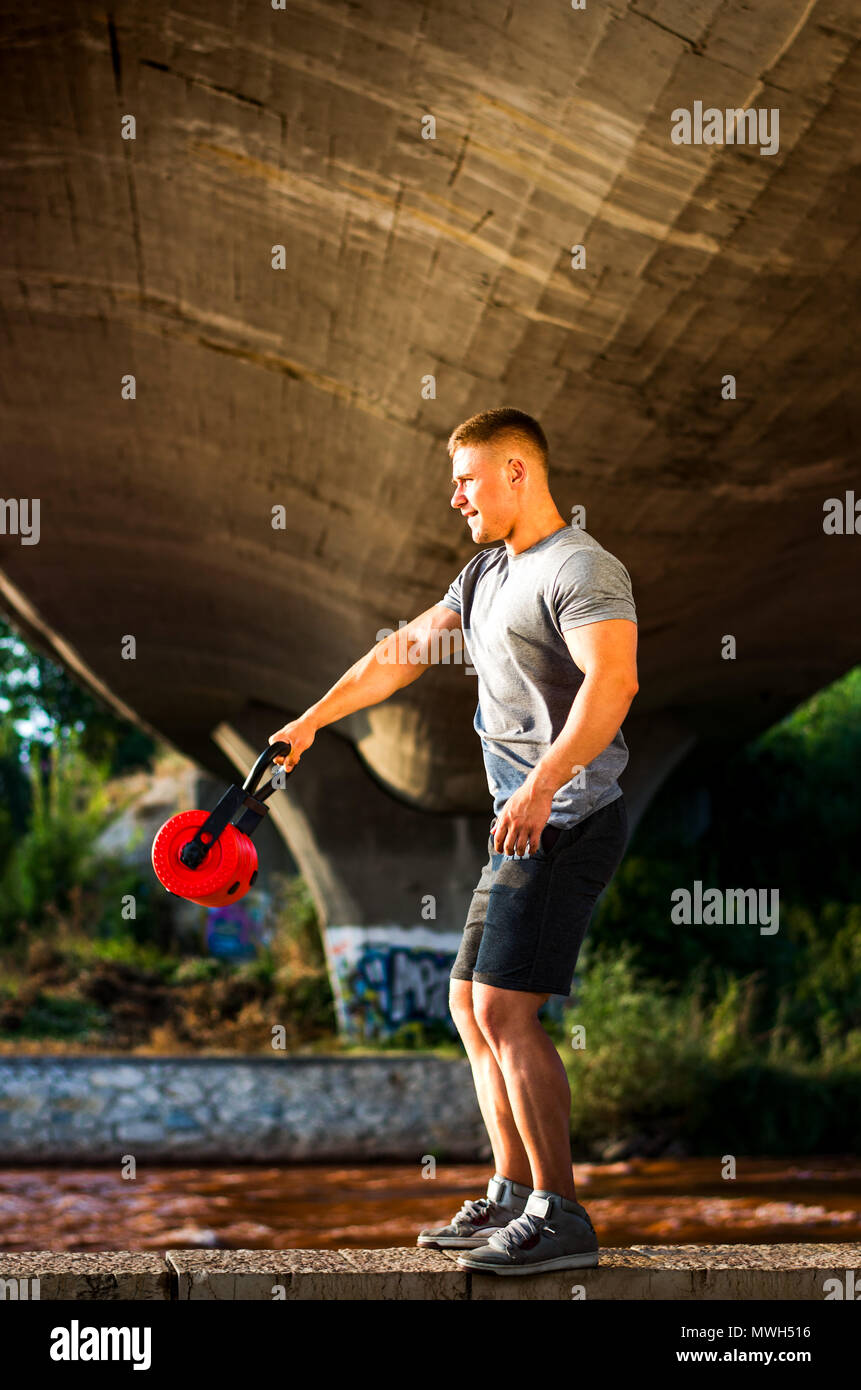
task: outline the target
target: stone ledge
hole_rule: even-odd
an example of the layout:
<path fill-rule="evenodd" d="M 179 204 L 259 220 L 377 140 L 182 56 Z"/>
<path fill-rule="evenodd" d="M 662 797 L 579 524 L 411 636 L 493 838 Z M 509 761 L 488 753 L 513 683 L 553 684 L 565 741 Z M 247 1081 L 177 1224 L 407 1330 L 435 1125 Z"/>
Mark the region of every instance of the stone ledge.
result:
<path fill-rule="evenodd" d="M 92 1253 L 52 1252 L 0 1253 L 0 1280 L 23 1281 L 24 1287 L 17 1295 L 19 1299 L 33 1301 L 30 1280 L 39 1279 L 38 1297 L 40 1301 L 151 1301 L 169 1301 L 172 1297 L 173 1274 L 163 1255 L 158 1252 L 96 1252 Z M 9 1301 L 10 1291 L 6 1288 L 5 1297 Z M 4 1293 L 0 1287 L 0 1299 Z"/>
<path fill-rule="evenodd" d="M 178 1300 L 217 1299 L 274 1299 L 273 1285 L 284 1289 L 278 1296 L 288 1300 L 447 1300 L 468 1298 L 468 1275 L 457 1267 L 453 1258 L 439 1252 L 405 1248 L 401 1249 L 315 1251 L 291 1250 L 267 1252 L 244 1251 L 240 1252 L 173 1250 L 167 1252 L 167 1261 L 176 1274 Z"/>
<path fill-rule="evenodd" d="M 361 1301 L 450 1300 L 572 1300 L 572 1296 L 589 1300 L 791 1300 L 824 1301 L 830 1291 L 825 1281 L 837 1280 L 846 1298 L 847 1270 L 850 1284 L 861 1269 L 861 1243 L 833 1244 L 637 1246 L 602 1250 L 598 1268 L 518 1277 L 471 1275 L 456 1266 L 456 1253 L 406 1248 L 363 1250 L 200 1251 L 183 1249 L 149 1253 L 109 1252 L 88 1254 L 40 1252 L 0 1255 L 0 1280 L 21 1282 L 20 1292 L 6 1285 L 6 1298 L 32 1298 L 27 1282 L 38 1277 L 40 1301 L 170 1300 L 189 1301 L 357 1300 Z"/>

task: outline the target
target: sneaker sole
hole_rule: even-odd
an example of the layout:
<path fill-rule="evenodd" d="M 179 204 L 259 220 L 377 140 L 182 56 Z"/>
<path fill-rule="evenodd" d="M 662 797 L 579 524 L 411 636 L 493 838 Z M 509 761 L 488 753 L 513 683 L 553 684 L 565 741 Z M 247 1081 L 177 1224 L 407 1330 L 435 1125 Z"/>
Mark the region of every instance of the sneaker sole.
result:
<path fill-rule="evenodd" d="M 418 1246 L 426 1248 L 449 1249 L 470 1249 L 477 1248 L 486 1244 L 493 1230 L 489 1229 L 486 1235 L 477 1235 L 473 1237 L 420 1237 L 416 1240 Z"/>
<path fill-rule="evenodd" d="M 556 1257 L 550 1260 L 510 1266 L 494 1265 L 483 1262 L 472 1262 L 460 1259 L 456 1262 L 458 1267 L 468 1269 L 474 1273 L 486 1273 L 512 1276 L 566 1269 L 597 1267 L 599 1263 L 599 1251 L 587 1252 Z"/>

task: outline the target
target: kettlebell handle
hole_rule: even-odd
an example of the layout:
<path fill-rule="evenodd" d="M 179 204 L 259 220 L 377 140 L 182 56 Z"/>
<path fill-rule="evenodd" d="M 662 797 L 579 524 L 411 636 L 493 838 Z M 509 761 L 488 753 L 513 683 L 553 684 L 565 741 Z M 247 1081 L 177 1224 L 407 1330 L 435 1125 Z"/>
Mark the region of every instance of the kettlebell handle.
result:
<path fill-rule="evenodd" d="M 273 763 L 275 758 L 289 753 L 292 746 L 288 741 L 277 741 L 270 745 L 260 754 L 251 770 L 242 785 L 242 790 L 250 793 L 259 801 L 263 801 L 282 786 L 282 782 L 274 781 L 282 771 L 285 779 L 296 769 L 287 769 L 279 768 L 269 785 L 259 792 L 255 790 L 258 782 L 268 767 Z"/>
<path fill-rule="evenodd" d="M 240 788 L 234 784 L 228 789 L 192 839 L 181 849 L 179 857 L 188 868 L 197 869 L 203 862 L 211 847 L 241 809 L 245 808 L 242 816 L 235 824 L 235 829 L 250 837 L 269 810 L 261 804 L 284 784 L 278 775 L 283 769 L 279 768 L 269 785 L 258 792 L 255 786 L 274 758 L 290 752 L 290 742 L 278 741 L 268 746 L 260 755 Z M 295 769 L 285 770 L 285 779 Z"/>

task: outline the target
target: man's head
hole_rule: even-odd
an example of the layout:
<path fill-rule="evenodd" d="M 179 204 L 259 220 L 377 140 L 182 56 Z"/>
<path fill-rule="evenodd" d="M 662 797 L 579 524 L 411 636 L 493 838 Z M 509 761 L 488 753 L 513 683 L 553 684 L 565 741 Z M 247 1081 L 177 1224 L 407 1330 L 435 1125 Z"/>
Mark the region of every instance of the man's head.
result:
<path fill-rule="evenodd" d="M 556 510 L 548 489 L 548 444 L 542 428 L 534 418 L 519 410 L 507 407 L 485 411 L 468 419 L 453 431 L 448 442 L 448 453 L 452 460 L 452 478 L 454 489 L 450 504 L 465 517 L 474 541 L 478 544 L 507 539 L 518 524 L 527 524 Z"/>

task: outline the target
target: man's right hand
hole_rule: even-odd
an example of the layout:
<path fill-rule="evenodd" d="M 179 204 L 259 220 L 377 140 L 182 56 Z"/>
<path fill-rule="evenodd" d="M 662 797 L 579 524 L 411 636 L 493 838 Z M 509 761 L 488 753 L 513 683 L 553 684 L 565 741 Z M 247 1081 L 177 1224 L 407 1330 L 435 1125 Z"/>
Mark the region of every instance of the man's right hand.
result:
<path fill-rule="evenodd" d="M 272 735 L 268 741 L 270 745 L 280 741 L 289 742 L 291 746 L 289 754 L 275 757 L 272 762 L 285 767 L 290 772 L 296 765 L 304 752 L 312 745 L 318 728 L 313 720 L 307 713 L 285 725 Z"/>

